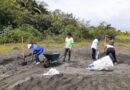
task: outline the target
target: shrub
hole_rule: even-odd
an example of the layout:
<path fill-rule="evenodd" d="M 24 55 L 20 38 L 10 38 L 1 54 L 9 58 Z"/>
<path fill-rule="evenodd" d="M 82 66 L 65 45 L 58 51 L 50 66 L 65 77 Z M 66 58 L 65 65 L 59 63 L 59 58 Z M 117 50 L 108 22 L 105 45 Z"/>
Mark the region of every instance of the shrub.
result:
<path fill-rule="evenodd" d="M 24 42 L 32 40 L 41 40 L 42 38 L 42 34 L 37 30 L 31 26 L 29 25 L 24 25 L 19 28 L 14 28 L 14 29 L 11 27 L 10 26 L 4 29 L 4 33 L 1 34 L 0 39 L 0 43 L 4 43 L 15 42 L 16 43 L 17 42 L 21 42 L 22 39 L 21 38 L 23 37 Z"/>

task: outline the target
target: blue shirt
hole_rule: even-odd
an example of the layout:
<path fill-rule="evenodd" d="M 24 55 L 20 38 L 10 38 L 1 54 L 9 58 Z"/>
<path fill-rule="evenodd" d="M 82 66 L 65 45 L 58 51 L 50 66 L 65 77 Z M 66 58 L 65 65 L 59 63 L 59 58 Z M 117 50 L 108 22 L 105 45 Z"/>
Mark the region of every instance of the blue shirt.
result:
<path fill-rule="evenodd" d="M 31 49 L 37 53 L 45 51 L 44 50 L 44 48 L 35 44 L 34 43 L 31 47 Z"/>

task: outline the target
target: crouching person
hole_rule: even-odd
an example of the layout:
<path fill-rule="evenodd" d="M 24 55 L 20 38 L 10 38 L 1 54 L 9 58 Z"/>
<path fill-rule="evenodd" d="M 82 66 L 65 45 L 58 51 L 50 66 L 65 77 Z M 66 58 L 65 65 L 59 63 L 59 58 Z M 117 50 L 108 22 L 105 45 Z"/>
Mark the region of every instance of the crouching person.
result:
<path fill-rule="evenodd" d="M 109 55 L 111 58 L 114 64 L 117 64 L 116 53 L 114 46 L 110 44 L 106 45 L 106 55 Z"/>
<path fill-rule="evenodd" d="M 34 50 L 32 51 L 34 52 L 27 54 L 29 55 L 25 55 L 25 58 L 29 56 L 34 55 L 35 56 L 34 61 L 36 64 L 40 64 L 40 61 L 39 56 L 44 52 L 44 48 L 43 47 L 36 44 L 32 44 L 34 43 L 30 44 L 27 45 L 28 49 Z"/>

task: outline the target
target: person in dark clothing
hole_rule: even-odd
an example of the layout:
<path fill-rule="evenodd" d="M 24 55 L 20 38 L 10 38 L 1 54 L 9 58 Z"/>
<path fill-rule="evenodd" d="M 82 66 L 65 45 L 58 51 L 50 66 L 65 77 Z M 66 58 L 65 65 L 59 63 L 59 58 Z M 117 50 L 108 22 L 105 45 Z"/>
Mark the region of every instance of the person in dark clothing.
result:
<path fill-rule="evenodd" d="M 105 47 L 107 47 L 106 51 L 106 55 L 109 55 L 111 58 L 114 64 L 117 64 L 116 52 L 114 46 L 109 44 Z"/>

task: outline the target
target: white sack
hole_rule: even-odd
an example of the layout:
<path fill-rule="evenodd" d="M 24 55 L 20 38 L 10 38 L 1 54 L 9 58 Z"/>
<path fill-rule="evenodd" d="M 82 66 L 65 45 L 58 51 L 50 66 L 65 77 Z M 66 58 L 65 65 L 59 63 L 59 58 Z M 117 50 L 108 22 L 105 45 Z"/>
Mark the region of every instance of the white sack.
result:
<path fill-rule="evenodd" d="M 112 61 L 110 57 L 109 56 L 105 56 L 105 57 L 99 59 L 95 61 L 91 64 L 88 65 L 88 69 L 91 70 L 113 70 L 113 66 L 114 66 Z"/>

